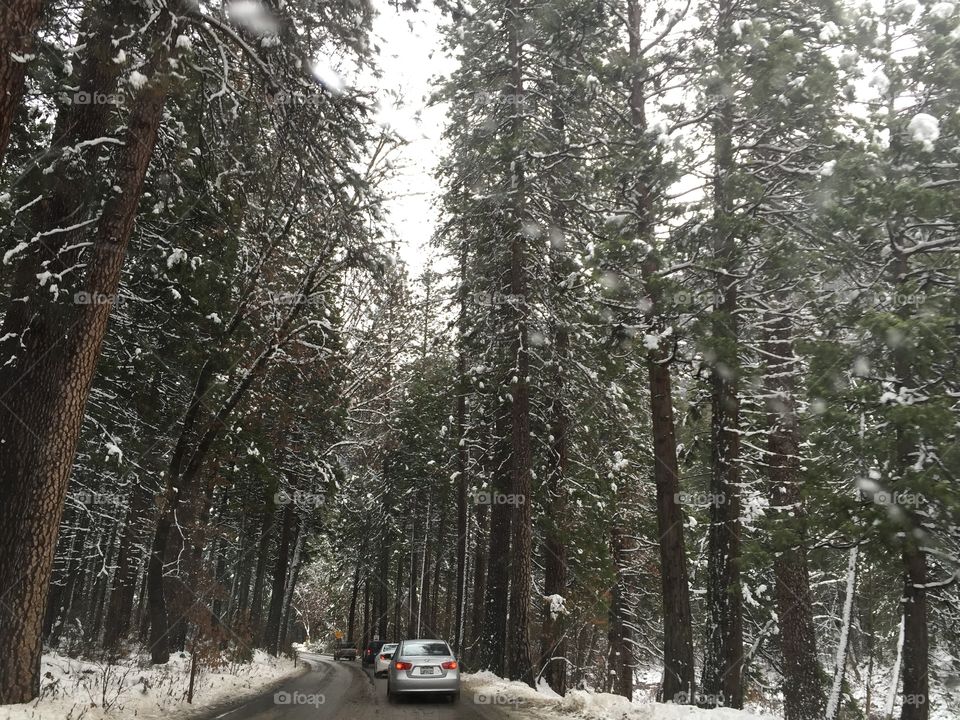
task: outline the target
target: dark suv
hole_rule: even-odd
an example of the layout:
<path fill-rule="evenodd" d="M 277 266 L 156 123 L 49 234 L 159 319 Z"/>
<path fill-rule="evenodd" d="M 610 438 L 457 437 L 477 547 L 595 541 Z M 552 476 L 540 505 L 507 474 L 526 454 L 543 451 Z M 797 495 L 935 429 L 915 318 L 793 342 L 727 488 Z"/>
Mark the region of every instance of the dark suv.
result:
<path fill-rule="evenodd" d="M 362 665 L 374 665 L 375 659 L 381 648 L 387 642 L 378 640 L 374 640 L 367 643 L 363 652 L 362 659 Z"/>

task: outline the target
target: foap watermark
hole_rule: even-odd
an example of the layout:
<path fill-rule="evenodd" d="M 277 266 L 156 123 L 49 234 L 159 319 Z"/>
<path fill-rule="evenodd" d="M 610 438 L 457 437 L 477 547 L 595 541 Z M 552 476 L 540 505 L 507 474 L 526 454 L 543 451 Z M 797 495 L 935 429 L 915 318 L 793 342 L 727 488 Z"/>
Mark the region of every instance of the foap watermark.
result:
<path fill-rule="evenodd" d="M 122 297 L 118 294 L 107 294 L 105 293 L 80 291 L 74 294 L 73 299 L 75 305 L 119 305 L 123 302 Z"/>
<path fill-rule="evenodd" d="M 474 103 L 480 106 L 485 107 L 500 105 L 522 105 L 528 101 L 527 97 L 523 94 L 490 92 L 479 92 L 474 95 Z"/>
<path fill-rule="evenodd" d="M 473 499 L 475 505 L 509 505 L 518 506 L 524 504 L 525 500 L 525 496 L 520 494 L 510 494 L 482 491 L 474 494 Z"/>
<path fill-rule="evenodd" d="M 695 493 L 679 492 L 674 494 L 674 500 L 679 504 L 701 507 L 710 507 L 723 505 L 726 501 L 725 493 Z"/>
<path fill-rule="evenodd" d="M 865 502 L 872 502 L 877 505 L 888 506 L 917 507 L 921 505 L 923 498 L 919 493 L 908 491 L 890 491 L 882 489 L 873 489 L 869 487 L 859 487 L 860 499 Z"/>
<path fill-rule="evenodd" d="M 673 703 L 680 705 L 695 705 L 703 707 L 721 707 L 725 705 L 725 697 L 722 691 L 716 694 L 709 693 L 705 693 L 698 691 L 680 691 L 674 695 Z"/>
<path fill-rule="evenodd" d="M 473 701 L 475 704 L 484 705 L 510 706 L 519 706 L 523 703 L 520 699 L 494 693 L 478 692 L 474 694 Z"/>
<path fill-rule="evenodd" d="M 325 504 L 325 497 L 323 494 L 311 493 L 297 490 L 291 493 L 286 491 L 279 491 L 274 494 L 274 503 L 278 506 L 284 506 L 292 504 L 298 508 L 307 509 L 319 507 Z"/>
<path fill-rule="evenodd" d="M 69 493 L 69 497 L 74 501 L 85 506 L 111 506 L 118 507 L 123 505 L 123 496 L 117 493 L 101 493 L 85 490 L 78 491 Z"/>
<path fill-rule="evenodd" d="M 317 707 L 325 703 L 325 695 L 321 693 L 305 693 L 297 691 L 287 692 L 289 691 L 279 691 L 274 694 L 274 705 L 310 705 Z"/>
<path fill-rule="evenodd" d="M 273 106 L 292 106 L 290 107 L 319 105 L 322 101 L 324 93 L 318 92 L 286 91 L 280 91 L 268 96 L 268 105 Z"/>
<path fill-rule="evenodd" d="M 120 106 L 124 104 L 124 96 L 121 94 L 96 92 L 78 91 L 67 97 L 68 104 L 75 105 L 109 105 Z"/>

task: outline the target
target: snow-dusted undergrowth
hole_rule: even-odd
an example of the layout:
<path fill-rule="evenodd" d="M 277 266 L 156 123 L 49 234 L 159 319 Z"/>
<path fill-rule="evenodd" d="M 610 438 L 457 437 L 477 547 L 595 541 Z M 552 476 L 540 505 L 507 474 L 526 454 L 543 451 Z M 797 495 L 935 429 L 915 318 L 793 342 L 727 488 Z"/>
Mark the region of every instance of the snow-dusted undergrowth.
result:
<path fill-rule="evenodd" d="M 632 702 L 618 695 L 581 690 L 571 690 L 562 698 L 545 686 L 536 691 L 524 683 L 505 680 L 488 671 L 465 675 L 463 692 L 474 704 L 494 706 L 509 716 L 540 720 L 564 719 L 589 720 L 773 720 L 774 716 L 724 708 L 709 710 L 693 706 L 647 702 Z"/>
<path fill-rule="evenodd" d="M 196 678 L 192 705 L 187 703 L 191 660 L 189 653 L 175 653 L 165 666 L 150 666 L 148 659 L 133 655 L 113 664 L 80 660 L 53 653 L 43 655 L 41 666 L 41 692 L 37 699 L 29 703 L 1 706 L 0 720 L 93 720 L 121 718 L 166 719 L 187 718 L 199 715 L 218 703 L 254 695 L 280 679 L 296 672 L 292 660 L 272 657 L 258 650 L 250 664 L 228 664 L 216 669 L 204 668 Z"/>

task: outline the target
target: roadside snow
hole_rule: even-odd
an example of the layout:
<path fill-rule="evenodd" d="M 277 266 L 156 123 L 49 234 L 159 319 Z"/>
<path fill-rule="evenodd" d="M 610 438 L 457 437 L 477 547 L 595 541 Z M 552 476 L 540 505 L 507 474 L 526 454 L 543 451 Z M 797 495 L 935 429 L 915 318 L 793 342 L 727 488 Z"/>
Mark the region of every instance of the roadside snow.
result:
<path fill-rule="evenodd" d="M 524 683 L 506 680 L 487 671 L 463 675 L 463 691 L 475 705 L 494 705 L 508 716 L 522 717 L 535 717 L 539 720 L 643 720 L 773 720 L 773 716 L 753 714 L 745 711 L 725 708 L 703 709 L 695 706 L 645 702 L 632 702 L 618 695 L 580 690 L 571 690 L 561 698 L 542 682 L 537 691 Z"/>
<path fill-rule="evenodd" d="M 252 663 L 227 665 L 216 669 L 202 669 L 195 682 L 193 704 L 186 704 L 191 661 L 189 653 L 175 653 L 165 666 L 150 666 L 147 658 L 130 656 L 115 664 L 80 660 L 53 653 L 43 655 L 41 663 L 41 690 L 39 698 L 29 703 L 0 706 L 0 720 L 61 720 L 81 717 L 85 720 L 116 720 L 134 717 L 146 720 L 180 720 L 208 713 L 211 706 L 256 695 L 283 678 L 296 673 L 292 660 L 272 657 L 257 649 Z"/>

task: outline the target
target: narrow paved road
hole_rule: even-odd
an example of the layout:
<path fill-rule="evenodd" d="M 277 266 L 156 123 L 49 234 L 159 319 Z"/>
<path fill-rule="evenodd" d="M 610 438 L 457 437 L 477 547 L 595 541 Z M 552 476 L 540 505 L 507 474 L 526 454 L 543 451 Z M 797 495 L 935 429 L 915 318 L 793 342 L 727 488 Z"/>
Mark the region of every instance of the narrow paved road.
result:
<path fill-rule="evenodd" d="M 360 662 L 335 662 L 331 657 L 305 653 L 299 657 L 311 667 L 309 672 L 286 683 L 275 691 L 259 696 L 239 707 L 210 716 L 208 720 L 374 720 L 378 716 L 388 720 L 501 720 L 501 716 L 490 706 L 476 705 L 471 694 L 463 691 L 460 702 L 452 705 L 444 698 L 404 698 L 393 704 L 388 703 L 386 695 L 386 679 L 373 679 L 371 670 L 361 669 Z"/>

